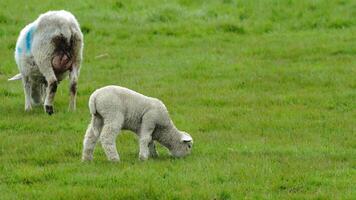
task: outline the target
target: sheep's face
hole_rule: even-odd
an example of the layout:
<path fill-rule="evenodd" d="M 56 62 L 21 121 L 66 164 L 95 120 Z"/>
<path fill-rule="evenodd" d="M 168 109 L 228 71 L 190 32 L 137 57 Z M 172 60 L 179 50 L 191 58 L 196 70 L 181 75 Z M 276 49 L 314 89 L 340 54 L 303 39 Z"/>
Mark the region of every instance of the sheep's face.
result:
<path fill-rule="evenodd" d="M 176 157 L 183 157 L 190 154 L 193 144 L 193 140 L 191 136 L 188 133 L 184 132 L 180 132 L 182 136 L 180 140 L 176 145 L 171 151 L 172 155 Z"/>

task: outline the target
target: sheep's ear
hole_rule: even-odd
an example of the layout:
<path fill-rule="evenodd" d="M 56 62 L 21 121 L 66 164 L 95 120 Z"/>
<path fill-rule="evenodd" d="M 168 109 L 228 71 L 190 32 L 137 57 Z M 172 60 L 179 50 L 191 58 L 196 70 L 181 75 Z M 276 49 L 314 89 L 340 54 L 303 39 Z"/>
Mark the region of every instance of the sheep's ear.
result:
<path fill-rule="evenodd" d="M 192 142 L 193 140 L 191 136 L 187 134 L 183 134 L 182 138 L 181 139 L 182 142 Z"/>

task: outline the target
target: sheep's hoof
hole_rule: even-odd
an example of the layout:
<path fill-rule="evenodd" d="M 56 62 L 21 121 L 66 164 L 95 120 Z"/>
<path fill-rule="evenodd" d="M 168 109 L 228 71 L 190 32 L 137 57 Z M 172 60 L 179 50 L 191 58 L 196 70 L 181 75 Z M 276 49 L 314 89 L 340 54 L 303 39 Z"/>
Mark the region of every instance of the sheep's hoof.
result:
<path fill-rule="evenodd" d="M 54 112 L 53 106 L 49 105 L 45 105 L 45 112 L 50 115 L 52 115 Z"/>

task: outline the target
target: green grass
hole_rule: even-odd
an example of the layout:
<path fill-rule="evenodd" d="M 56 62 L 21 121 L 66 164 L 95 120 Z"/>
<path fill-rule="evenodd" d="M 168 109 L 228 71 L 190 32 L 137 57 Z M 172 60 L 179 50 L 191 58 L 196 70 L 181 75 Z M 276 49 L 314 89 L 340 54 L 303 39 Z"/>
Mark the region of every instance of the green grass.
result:
<path fill-rule="evenodd" d="M 63 1 L 20 1 L 2 0 L 0 14 L 0 199 L 244 199 L 355 199 L 356 192 L 356 2 L 351 0 L 308 0 L 208 1 L 197 0 L 157 1 Z M 137 139 L 132 133 L 125 132 L 118 137 L 117 145 L 122 161 L 114 164 L 107 162 L 101 146 L 97 146 L 94 163 L 80 163 L 83 136 L 90 117 L 87 106 L 89 95 L 97 88 L 110 84 L 121 85 L 164 101 L 177 127 L 192 134 L 195 142 L 192 155 L 182 159 L 172 159 L 164 148 L 159 148 L 160 157 L 146 162 L 139 162 Z M 19 31 L 41 13 L 52 9 L 65 9 L 74 13 L 80 23 L 85 36 L 85 52 L 79 85 L 78 110 L 74 113 L 67 112 L 68 98 L 68 81 L 61 82 L 55 101 L 55 115 L 48 117 L 40 107 L 29 113 L 25 113 L 23 92 L 20 82 L 7 82 L 7 79 L 18 72 L 13 57 L 14 48 Z"/>

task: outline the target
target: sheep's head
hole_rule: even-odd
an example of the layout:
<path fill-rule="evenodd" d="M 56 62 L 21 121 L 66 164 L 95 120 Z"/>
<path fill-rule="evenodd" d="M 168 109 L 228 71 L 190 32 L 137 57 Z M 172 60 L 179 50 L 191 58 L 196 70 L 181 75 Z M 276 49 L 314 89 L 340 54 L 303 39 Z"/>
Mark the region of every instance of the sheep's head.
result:
<path fill-rule="evenodd" d="M 180 131 L 181 138 L 180 139 L 171 150 L 172 155 L 176 157 L 183 157 L 190 154 L 193 144 L 193 140 L 191 136 L 187 133 L 182 131 Z"/>

